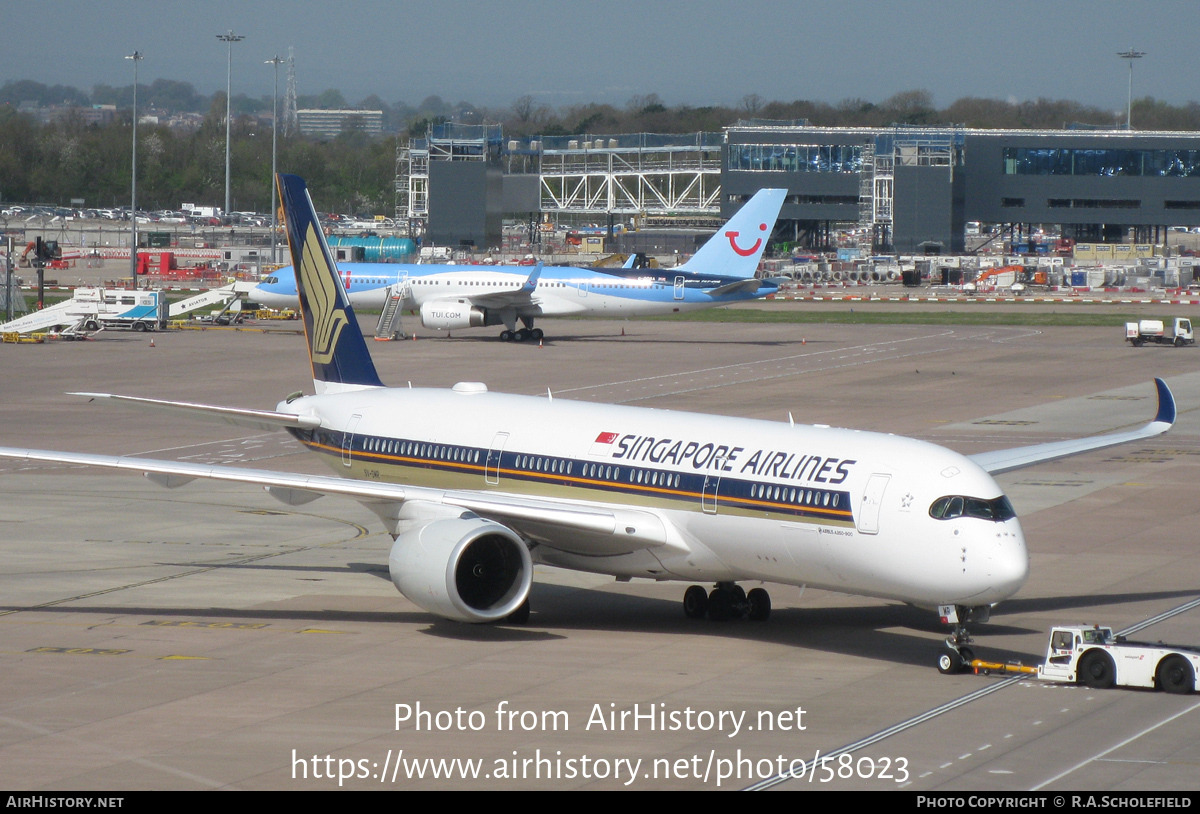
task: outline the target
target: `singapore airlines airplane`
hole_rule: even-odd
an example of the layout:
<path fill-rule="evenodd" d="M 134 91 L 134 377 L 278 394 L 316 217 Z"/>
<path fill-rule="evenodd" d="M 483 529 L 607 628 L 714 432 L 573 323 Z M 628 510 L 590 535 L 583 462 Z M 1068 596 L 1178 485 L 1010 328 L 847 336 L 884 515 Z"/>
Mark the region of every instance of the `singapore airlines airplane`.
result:
<path fill-rule="evenodd" d="M 1021 525 L 992 474 L 1163 433 L 1175 422 L 1175 401 L 1163 381 L 1156 380 L 1160 405 L 1155 419 L 1139 430 L 967 456 L 922 441 L 878 433 L 495 393 L 479 382 L 462 382 L 447 390 L 385 387 L 379 379 L 301 178 L 281 174 L 280 185 L 316 393 L 293 396 L 267 411 L 87 393 L 90 398 L 254 428 L 287 431 L 327 461 L 338 477 L 51 451 L 0 449 L 0 456 L 139 471 L 162 486 L 177 487 L 199 477 L 260 485 L 282 502 L 297 506 L 327 494 L 346 495 L 372 509 L 395 539 L 389 558 L 391 579 L 402 594 L 428 612 L 464 622 L 524 621 L 535 562 L 615 576 L 698 582 L 683 594 L 688 617 L 767 619 L 771 599 L 762 587 L 745 593 L 737 582 L 751 580 L 816 587 L 907 602 L 967 621 L 986 621 L 991 606 L 1013 595 L 1027 579 L 1029 560 Z M 969 640 L 960 626 L 949 644 L 959 648 Z"/>
<path fill-rule="evenodd" d="M 647 316 L 694 310 L 761 298 L 777 290 L 776 284 L 753 278 L 786 194 L 786 189 L 762 189 L 688 261 L 677 269 L 657 271 L 655 277 L 630 269 L 597 269 L 566 267 L 343 263 L 336 265 L 351 306 L 381 310 L 392 297 L 402 310 L 418 310 L 423 327 L 440 330 L 499 325 L 505 326 L 499 337 L 506 341 L 541 340 L 544 331 L 533 326 L 537 317 L 582 315 Z M 297 307 L 298 296 L 294 267 L 285 267 L 271 274 L 247 296 L 272 308 Z"/>

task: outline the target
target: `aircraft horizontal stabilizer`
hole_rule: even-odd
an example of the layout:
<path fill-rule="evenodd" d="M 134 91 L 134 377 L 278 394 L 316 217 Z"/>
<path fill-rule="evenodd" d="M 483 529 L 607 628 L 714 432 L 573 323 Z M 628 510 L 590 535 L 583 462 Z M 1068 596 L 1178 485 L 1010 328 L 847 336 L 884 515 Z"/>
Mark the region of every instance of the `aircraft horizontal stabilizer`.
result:
<path fill-rule="evenodd" d="M 988 452 L 969 456 L 971 460 L 993 475 L 1082 453 L 1159 435 L 1170 429 L 1176 418 L 1176 404 L 1170 389 L 1162 379 L 1154 379 L 1158 395 L 1158 412 L 1153 420 L 1137 430 Z"/>
<path fill-rule="evenodd" d="M 761 281 L 755 278 L 752 278 L 726 284 L 706 291 L 710 296 L 717 297 L 729 295 L 736 293 L 752 293 L 757 291 L 760 287 Z"/>
<path fill-rule="evenodd" d="M 0 447 L 0 458 L 102 467 L 143 473 L 157 484 L 173 488 L 196 478 L 259 485 L 285 504 L 300 505 L 322 495 L 339 495 L 355 499 L 376 511 L 383 504 L 399 505 L 410 499 L 455 507 L 523 529 L 527 524 L 535 537 L 538 529 L 553 529 L 572 538 L 571 550 L 583 555 L 606 556 L 665 545 L 681 548 L 679 543 L 669 543 L 664 522 L 656 513 L 632 508 L 597 506 L 581 507 L 577 504 L 514 496 L 491 495 L 467 490 L 448 490 L 284 472 L 153 459 Z"/>
<path fill-rule="evenodd" d="M 67 394 L 115 403 L 129 407 L 188 415 L 189 417 L 247 428 L 270 431 L 292 428 L 313 429 L 321 425 L 319 418 L 268 411 L 226 407 L 184 402 L 178 402 L 99 393 L 75 392 Z"/>

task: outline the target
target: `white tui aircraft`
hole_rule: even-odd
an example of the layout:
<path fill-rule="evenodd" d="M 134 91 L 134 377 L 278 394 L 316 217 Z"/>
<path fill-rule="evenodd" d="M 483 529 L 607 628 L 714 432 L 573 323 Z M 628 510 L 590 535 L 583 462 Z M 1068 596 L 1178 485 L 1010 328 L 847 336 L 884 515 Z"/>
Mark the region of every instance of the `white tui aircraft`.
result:
<path fill-rule="evenodd" d="M 379 379 L 301 179 L 281 174 L 280 185 L 313 373 L 315 395 L 289 397 L 272 412 L 88 393 L 91 398 L 255 428 L 287 431 L 319 455 L 341 476 L 316 476 L 188 463 L 49 451 L 0 449 L 0 456 L 132 470 L 170 488 L 200 477 L 255 484 L 292 506 L 332 493 L 357 499 L 376 513 L 395 540 L 389 558 L 392 581 L 407 598 L 430 613 L 467 622 L 522 621 L 526 616 L 534 562 L 617 576 L 713 583 L 712 591 L 695 584 L 683 596 L 688 617 L 766 619 L 771 599 L 761 587 L 745 593 L 736 583 L 749 580 L 811 586 L 947 609 L 963 621 L 985 621 L 992 605 L 1013 595 L 1028 577 L 1028 558 L 1022 527 L 992 474 L 1162 433 L 1174 423 L 1175 403 L 1167 386 L 1157 379 L 1159 406 L 1155 419 L 1138 430 L 969 456 L 917 440 L 875 433 L 488 392 L 482 383 L 463 382 L 448 390 L 385 387 Z M 958 648 L 968 641 L 960 627 L 949 643 Z"/>
<path fill-rule="evenodd" d="M 763 297 L 778 290 L 775 283 L 754 277 L 787 191 L 782 189 L 762 189 L 689 259 L 677 269 L 657 270 L 653 276 L 632 268 L 614 269 L 551 267 L 358 263 L 341 263 L 336 265 L 351 306 L 380 309 L 393 297 L 401 310 L 418 310 L 422 326 L 441 331 L 503 324 L 502 341 L 540 340 L 544 333 L 533 324 L 540 317 L 591 315 L 606 316 L 649 316 L 709 308 Z M 249 293 L 249 298 L 272 308 L 297 307 L 298 293 L 293 265 L 273 272 Z"/>

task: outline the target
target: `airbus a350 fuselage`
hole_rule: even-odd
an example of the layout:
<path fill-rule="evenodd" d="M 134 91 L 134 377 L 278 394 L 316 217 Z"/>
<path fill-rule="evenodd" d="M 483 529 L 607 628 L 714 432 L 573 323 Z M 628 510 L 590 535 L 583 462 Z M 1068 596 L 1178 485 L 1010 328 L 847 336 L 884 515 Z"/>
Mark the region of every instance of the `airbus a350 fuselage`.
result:
<path fill-rule="evenodd" d="M 309 447 L 323 454 L 337 473 L 358 479 L 539 498 L 576 506 L 583 500 L 615 509 L 646 508 L 631 532 L 564 535 L 531 519 L 507 521 L 532 542 L 534 560 L 570 568 L 629 577 L 720 582 L 755 580 L 817 586 L 932 606 L 940 604 L 987 605 L 1011 596 L 1027 578 L 1028 558 L 1020 525 L 994 479 L 965 457 L 929 443 L 891 435 L 486 392 L 482 384 L 464 383 L 453 390 L 383 389 L 305 398 L 279 405 L 278 410 L 320 419 L 321 429 L 294 431 Z M 988 508 L 947 518 L 933 518 L 929 510 L 938 499 L 958 496 Z"/>

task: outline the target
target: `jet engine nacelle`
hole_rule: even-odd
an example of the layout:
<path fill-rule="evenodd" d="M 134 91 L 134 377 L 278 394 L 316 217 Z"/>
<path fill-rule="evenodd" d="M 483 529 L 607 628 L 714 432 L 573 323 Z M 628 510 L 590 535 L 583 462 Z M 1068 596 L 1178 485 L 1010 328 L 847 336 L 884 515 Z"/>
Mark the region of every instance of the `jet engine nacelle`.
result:
<path fill-rule="evenodd" d="M 501 620 L 519 608 L 526 599 L 531 586 L 533 566 L 528 548 L 517 534 L 503 525 L 477 517 L 460 517 L 436 520 L 401 534 L 391 549 L 389 565 L 392 581 L 404 596 L 425 610 L 450 619 L 469 622 L 489 622 Z"/>
<path fill-rule="evenodd" d="M 486 311 L 465 301 L 427 301 L 421 305 L 420 313 L 422 324 L 428 328 L 444 330 L 483 326 L 488 323 Z"/>

